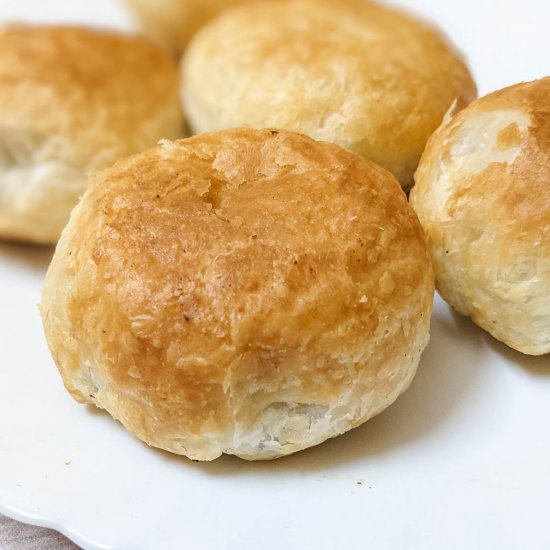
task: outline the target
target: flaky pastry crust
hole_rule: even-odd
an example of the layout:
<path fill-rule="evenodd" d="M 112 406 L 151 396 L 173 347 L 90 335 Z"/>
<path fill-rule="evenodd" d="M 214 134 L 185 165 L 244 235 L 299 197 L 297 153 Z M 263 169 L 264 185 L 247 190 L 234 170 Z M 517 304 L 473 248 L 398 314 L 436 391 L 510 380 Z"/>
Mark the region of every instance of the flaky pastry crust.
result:
<path fill-rule="evenodd" d="M 442 126 L 429 141 L 415 176 L 416 184 L 411 193 L 411 203 L 417 212 L 428 237 L 439 292 L 459 312 L 472 318 L 478 325 L 509 346 L 526 354 L 541 355 L 550 352 L 550 77 L 533 82 L 520 84 L 498 91 L 478 100 Z"/>
<path fill-rule="evenodd" d="M 197 133 L 244 126 L 256 128 L 274 127 L 299 132 L 319 140 L 332 142 L 371 160 L 392 172 L 407 190 L 412 184 L 414 171 L 429 136 L 439 125 L 450 105 L 460 110 L 476 97 L 476 87 L 460 56 L 438 31 L 404 13 L 364 0 L 277 0 L 269 2 L 248 3 L 226 12 L 203 28 L 194 38 L 182 61 L 182 99 L 193 131 Z"/>
<path fill-rule="evenodd" d="M 182 137 L 183 123 L 178 97 L 178 75 L 176 66 L 170 55 L 157 46 L 139 37 L 83 28 L 38 26 L 12 26 L 0 30 L 0 237 L 27 240 L 44 243 L 56 242 L 71 210 L 85 189 L 88 172 L 107 167 L 120 158 L 153 146 L 160 139 Z"/>
<path fill-rule="evenodd" d="M 48 344 L 68 390 L 78 401 L 103 407 L 146 443 L 199 460 L 211 460 L 225 452 L 249 459 L 268 459 L 292 453 L 349 430 L 386 408 L 409 386 L 427 341 L 433 293 L 433 276 L 421 227 L 397 182 L 387 171 L 334 145 L 316 142 L 304 136 L 272 130 L 242 130 L 209 134 L 175 142 L 165 141 L 155 148 L 117 163 L 113 168 L 97 175 L 64 230 L 46 279 L 41 307 Z"/>
<path fill-rule="evenodd" d="M 184 51 L 187 45 L 193 36 L 202 26 L 228 8 L 247 2 L 258 2 L 263 0 L 124 0 L 126 4 L 136 17 L 145 34 L 158 43 L 178 54 Z"/>

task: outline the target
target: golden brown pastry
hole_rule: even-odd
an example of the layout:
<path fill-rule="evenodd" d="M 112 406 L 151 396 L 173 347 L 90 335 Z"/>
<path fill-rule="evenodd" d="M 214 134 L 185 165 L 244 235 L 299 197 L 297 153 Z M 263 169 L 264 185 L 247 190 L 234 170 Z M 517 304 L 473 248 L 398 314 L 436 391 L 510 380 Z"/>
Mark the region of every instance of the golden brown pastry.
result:
<path fill-rule="evenodd" d="M 258 128 L 273 127 L 296 131 L 324 141 L 329 141 L 368 158 L 391 171 L 406 189 L 412 185 L 413 174 L 428 137 L 438 126 L 451 105 L 462 108 L 475 98 L 476 89 L 468 70 L 459 56 L 443 37 L 429 26 L 395 10 L 368 1 L 320 0 L 313 2 L 305 0 L 248 3 L 228 11 L 202 29 L 193 40 L 182 62 L 182 98 L 192 129 L 197 133 L 242 126 Z"/>
<path fill-rule="evenodd" d="M 124 160 L 96 176 L 65 229 L 46 278 L 41 308 L 48 344 L 68 390 L 76 400 L 104 408 L 136 436 L 151 445 L 199 460 L 211 460 L 227 452 L 250 460 L 276 458 L 316 444 L 359 425 L 391 404 L 410 384 L 427 341 L 433 293 L 433 275 L 422 230 L 399 185 L 387 171 L 336 146 L 286 132 L 244 129 L 209 134 L 175 142 L 165 141 L 155 148 Z"/>
<path fill-rule="evenodd" d="M 247 2 L 254 2 L 259 0 L 125 0 L 126 4 L 137 18 L 143 30 L 150 38 L 177 53 L 181 53 L 185 48 L 192 37 L 203 25 L 226 9 L 233 6 Z"/>
<path fill-rule="evenodd" d="M 511 347 L 526 354 L 541 355 L 550 352 L 550 77 L 535 82 L 519 84 L 484 97 L 444 124 L 430 140 L 415 176 L 416 185 L 411 193 L 411 201 L 428 236 L 439 292 L 461 314 L 468 315 L 480 326 Z"/>
<path fill-rule="evenodd" d="M 0 238 L 11 238 L 46 243 L 56 242 L 73 206 L 85 189 L 87 172 L 110 166 L 119 158 L 151 147 L 160 139 L 181 137 L 183 120 L 178 98 L 178 78 L 176 65 L 165 51 L 141 38 L 83 28 L 16 26 L 0 30 Z"/>

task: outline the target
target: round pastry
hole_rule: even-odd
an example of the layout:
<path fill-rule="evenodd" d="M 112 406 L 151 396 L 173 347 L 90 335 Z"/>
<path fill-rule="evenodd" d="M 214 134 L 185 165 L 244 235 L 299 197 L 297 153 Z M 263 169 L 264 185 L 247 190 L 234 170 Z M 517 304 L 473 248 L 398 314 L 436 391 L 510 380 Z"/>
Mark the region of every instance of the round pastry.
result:
<path fill-rule="evenodd" d="M 85 189 L 87 173 L 111 165 L 119 158 L 149 148 L 160 139 L 181 137 L 183 120 L 179 103 L 177 67 L 166 52 L 142 38 L 79 28 L 16 26 L 0 30 L 0 237 L 47 243 L 56 242 L 71 210 Z"/>
<path fill-rule="evenodd" d="M 411 186 L 413 174 L 428 137 L 440 124 L 444 115 L 454 102 L 459 109 L 475 98 L 476 88 L 465 65 L 444 38 L 430 27 L 400 12 L 365 1 L 321 0 L 279 1 L 245 4 L 228 11 L 202 29 L 192 42 L 182 62 L 182 98 L 192 129 L 196 133 L 243 126 L 258 128 L 273 127 L 296 131 L 317 139 L 332 142 L 370 159 L 392 172 L 406 189 Z"/>
<path fill-rule="evenodd" d="M 526 354 L 541 355 L 550 352 L 550 77 L 530 83 L 519 84 L 484 97 L 443 125 L 430 140 L 415 176 L 416 184 L 411 193 L 411 201 L 427 234 L 439 292 L 459 313 L 470 316 L 478 325 L 509 346 Z"/>
<path fill-rule="evenodd" d="M 245 2 L 258 1 L 256 0 L 125 0 L 126 5 L 130 8 L 137 18 L 145 33 L 152 39 L 175 52 L 180 53 L 184 50 L 192 36 L 196 33 L 198 29 L 225 9 Z"/>
<path fill-rule="evenodd" d="M 394 177 L 381 168 L 334 145 L 316 142 L 304 136 L 270 130 L 243 129 L 209 134 L 175 142 L 165 141 L 154 149 L 118 162 L 114 167 L 96 176 L 65 228 L 46 278 L 41 308 L 48 344 L 68 390 L 76 400 L 103 408 L 146 443 L 199 460 L 211 460 L 226 452 L 249 460 L 275 458 L 312 446 L 361 424 L 390 405 L 409 386 L 426 343 L 435 283 L 421 226 Z"/>

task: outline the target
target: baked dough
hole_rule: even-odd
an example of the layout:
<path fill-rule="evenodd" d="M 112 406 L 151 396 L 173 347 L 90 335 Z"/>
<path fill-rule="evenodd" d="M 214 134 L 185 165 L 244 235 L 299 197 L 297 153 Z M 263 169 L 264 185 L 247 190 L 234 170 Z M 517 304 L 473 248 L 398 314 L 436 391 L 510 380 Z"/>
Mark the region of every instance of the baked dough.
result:
<path fill-rule="evenodd" d="M 145 34 L 155 41 L 177 53 L 182 53 L 192 37 L 203 25 L 226 9 L 233 6 L 247 2 L 256 2 L 262 0 L 125 0 L 126 4 L 136 17 Z"/>
<path fill-rule="evenodd" d="M 160 139 L 181 137 L 183 132 L 181 108 L 179 104 L 177 66 L 165 51 L 142 38 L 82 28 L 27 26 L 14 26 L 0 30 L 0 237 L 47 243 L 56 242 L 73 206 L 85 189 L 87 172 L 110 166 L 119 158 L 151 147 Z"/>
<path fill-rule="evenodd" d="M 271 459 L 312 446 L 361 424 L 390 405 L 409 386 L 428 338 L 434 283 L 423 231 L 397 182 L 387 171 L 338 147 L 286 132 L 243 129 L 204 135 L 176 142 L 166 141 L 154 149 L 118 162 L 114 167 L 96 176 L 65 228 L 46 278 L 41 309 L 48 343 L 68 390 L 78 401 L 102 407 L 145 443 L 199 460 L 211 460 L 226 452 L 248 459 Z"/>
<path fill-rule="evenodd" d="M 433 28 L 402 13 L 370 2 L 349 0 L 280 1 L 248 3 L 226 12 L 203 28 L 192 41 L 182 62 L 182 98 L 193 132 L 198 133 L 243 126 L 258 128 L 275 127 L 303 133 L 317 139 L 332 142 L 366 157 L 391 171 L 406 190 L 412 185 L 413 174 L 428 137 L 439 125 L 451 104 L 461 109 L 476 97 L 476 89 L 468 70 L 459 56 L 444 38 Z"/>
<path fill-rule="evenodd" d="M 519 84 L 484 97 L 443 125 L 430 140 L 415 176 L 416 185 L 411 193 L 411 202 L 418 214 L 428 236 L 439 292 L 459 313 L 470 316 L 478 325 L 509 346 L 526 354 L 541 355 L 550 352 L 550 77 L 535 82 Z"/>

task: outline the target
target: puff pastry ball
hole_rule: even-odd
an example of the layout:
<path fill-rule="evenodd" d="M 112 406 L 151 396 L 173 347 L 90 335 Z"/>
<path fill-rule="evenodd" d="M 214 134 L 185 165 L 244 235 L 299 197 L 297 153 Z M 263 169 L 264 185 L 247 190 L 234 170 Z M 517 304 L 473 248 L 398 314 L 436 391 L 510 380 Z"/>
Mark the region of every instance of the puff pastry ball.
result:
<path fill-rule="evenodd" d="M 428 251 L 420 224 L 395 179 L 385 170 L 332 144 L 318 143 L 304 136 L 270 130 L 239 129 L 161 143 L 158 147 L 124 160 L 95 177 L 63 233 L 46 278 L 41 308 L 48 344 L 66 386 L 76 400 L 103 408 L 147 444 L 199 460 L 212 460 L 226 452 L 249 460 L 274 458 L 307 448 L 359 425 L 391 404 L 410 384 L 428 338 L 434 283 Z"/>
<path fill-rule="evenodd" d="M 476 97 L 476 88 L 461 58 L 437 31 L 405 14 L 370 2 L 349 0 L 279 1 L 246 4 L 225 12 L 201 30 L 190 45 L 182 62 L 182 98 L 192 129 L 197 133 L 241 126 L 258 128 L 273 127 L 299 132 L 320 140 L 332 142 L 368 158 L 392 172 L 407 190 L 412 184 L 413 174 L 428 137 L 439 125 L 453 101 L 460 109 Z"/>
<path fill-rule="evenodd" d="M 145 34 L 157 42 L 177 53 L 181 53 L 185 48 L 192 37 L 203 25 L 221 13 L 224 9 L 247 2 L 253 2 L 259 0 L 125 0 L 126 4 L 135 15 Z"/>
<path fill-rule="evenodd" d="M 470 316 L 478 325 L 509 346 L 526 354 L 541 355 L 550 352 L 550 77 L 535 82 L 520 84 L 491 94 L 477 101 L 445 124 L 430 139 L 415 176 L 416 184 L 411 193 L 411 201 L 427 234 L 439 292 L 459 313 Z"/>
<path fill-rule="evenodd" d="M 29 26 L 15 26 L 0 30 L 0 237 L 44 243 L 56 242 L 71 210 L 85 189 L 87 172 L 111 165 L 119 158 L 151 147 L 161 138 L 177 138 L 182 136 L 182 115 L 179 103 L 177 66 L 165 51 L 142 38 L 80 28 Z"/>

